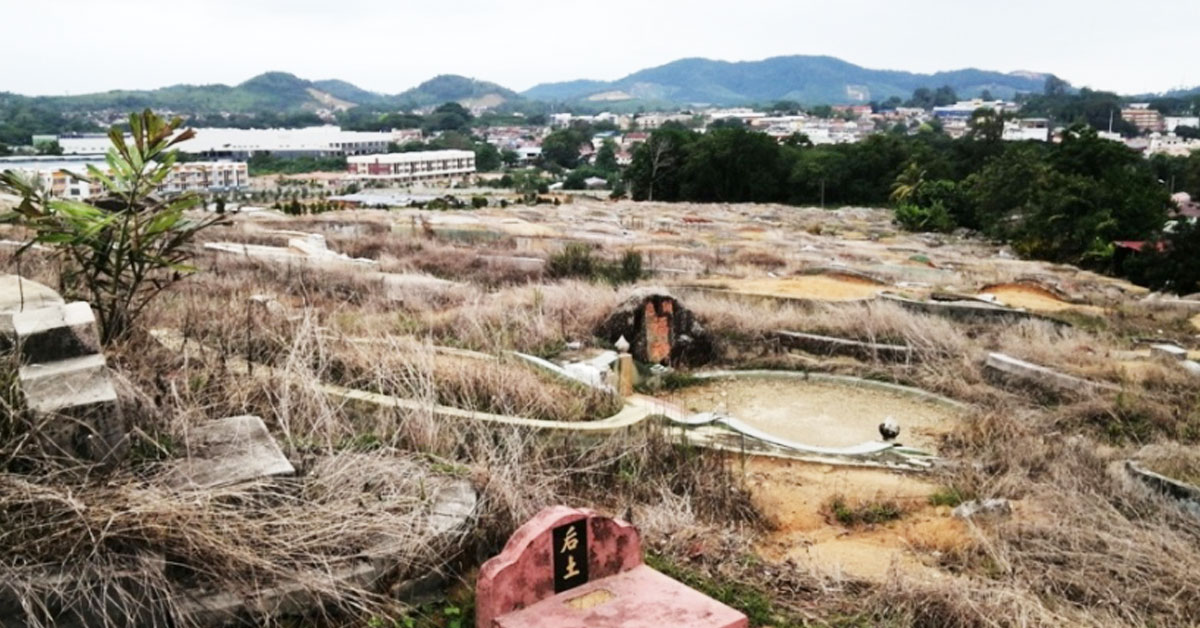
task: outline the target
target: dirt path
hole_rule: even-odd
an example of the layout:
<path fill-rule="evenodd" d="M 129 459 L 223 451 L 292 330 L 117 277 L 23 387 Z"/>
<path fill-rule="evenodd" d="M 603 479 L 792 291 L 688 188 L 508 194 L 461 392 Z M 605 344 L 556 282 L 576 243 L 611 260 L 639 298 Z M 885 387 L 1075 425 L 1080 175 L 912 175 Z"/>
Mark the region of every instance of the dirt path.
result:
<path fill-rule="evenodd" d="M 759 546 L 758 551 L 769 560 L 791 560 L 827 574 L 876 581 L 885 580 L 893 568 L 909 578 L 936 579 L 951 577 L 935 567 L 938 553 L 958 550 L 970 543 L 966 525 L 951 516 L 949 507 L 929 506 L 929 497 L 938 487 L 921 478 L 882 470 L 849 468 L 752 457 L 746 464 L 747 481 L 756 504 L 777 527 Z M 850 502 L 893 501 L 909 511 L 898 521 L 848 529 L 827 513 L 829 503 L 837 495 Z"/>

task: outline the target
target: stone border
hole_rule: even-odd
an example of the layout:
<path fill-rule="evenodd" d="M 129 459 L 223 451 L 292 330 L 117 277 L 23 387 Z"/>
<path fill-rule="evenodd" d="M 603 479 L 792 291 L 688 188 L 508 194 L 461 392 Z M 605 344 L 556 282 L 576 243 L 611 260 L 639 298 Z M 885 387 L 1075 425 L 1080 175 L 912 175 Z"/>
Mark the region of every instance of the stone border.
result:
<path fill-rule="evenodd" d="M 1060 392 L 1073 392 L 1082 388 L 1095 392 L 1119 392 L 1121 387 L 1105 382 L 1095 382 L 1054 370 L 1050 368 L 1021 360 L 1005 354 L 993 352 L 988 354 L 985 364 L 985 368 L 1005 376 L 1011 377 Z"/>
<path fill-rule="evenodd" d="M 907 362 L 919 359 L 917 352 L 910 346 L 866 342 L 843 338 L 782 330 L 773 332 L 785 348 L 796 349 L 819 355 L 848 355 L 862 359 L 874 359 Z"/>
<path fill-rule="evenodd" d="M 1025 310 L 999 306 L 980 300 L 950 301 L 918 300 L 912 299 L 888 292 L 879 294 L 879 300 L 894 303 L 908 310 L 924 314 L 944 316 L 962 321 L 980 320 L 988 322 L 1010 322 L 1014 320 L 1035 319 L 1064 324 L 1060 321 L 1035 314 Z"/>
<path fill-rule="evenodd" d="M 1200 487 L 1195 486 L 1146 469 L 1133 460 L 1126 460 L 1124 466 L 1128 474 L 1144 483 L 1149 488 L 1181 502 L 1182 506 L 1189 512 L 1200 517 Z"/>

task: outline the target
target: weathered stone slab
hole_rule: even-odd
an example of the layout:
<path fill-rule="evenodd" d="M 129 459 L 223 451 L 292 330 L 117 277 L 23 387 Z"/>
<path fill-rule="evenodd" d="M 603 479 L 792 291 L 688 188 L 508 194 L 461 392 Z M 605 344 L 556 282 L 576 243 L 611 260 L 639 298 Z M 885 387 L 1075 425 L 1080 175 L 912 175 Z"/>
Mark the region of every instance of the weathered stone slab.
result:
<path fill-rule="evenodd" d="M 468 528 L 477 507 L 478 497 L 470 482 L 465 480 L 456 480 L 446 484 L 436 490 L 432 498 L 433 503 L 431 507 L 427 525 L 430 533 L 436 537 L 440 537 L 464 533 Z"/>
<path fill-rule="evenodd" d="M 783 330 L 775 332 L 781 343 L 785 347 L 823 355 L 847 355 L 862 359 L 876 359 L 892 361 L 909 361 L 915 358 L 916 354 L 911 347 L 858 341 L 841 338 Z"/>
<path fill-rule="evenodd" d="M 117 397 L 108 374 L 105 357 L 101 353 L 47 363 L 30 364 L 20 368 L 18 376 L 27 407 L 37 412 L 56 412 L 79 406 L 115 402 Z"/>
<path fill-rule="evenodd" d="M 64 300 L 57 292 L 41 283 L 11 274 L 0 274 L 0 312 L 30 310 L 64 304 Z"/>
<path fill-rule="evenodd" d="M 294 473 L 295 469 L 287 459 L 259 417 L 246 415 L 219 419 L 194 428 L 185 436 L 186 458 L 179 460 L 166 476 L 167 484 L 177 488 L 209 488 L 277 475 Z"/>
<path fill-rule="evenodd" d="M 1047 388 L 1063 392 L 1070 392 L 1083 390 L 1095 392 L 1102 391 L 1118 391 L 1119 387 L 1106 383 L 1094 382 L 1070 375 L 1062 373 L 1046 367 L 1023 361 L 1001 353 L 990 353 L 987 358 L 985 366 L 993 371 Z"/>
<path fill-rule="evenodd" d="M 93 311 L 86 302 L 75 302 L 64 305 L 54 305 L 43 308 L 4 312 L 0 312 L 0 350 L 16 346 L 20 351 L 23 363 L 51 362 L 99 353 L 101 349 Z"/>

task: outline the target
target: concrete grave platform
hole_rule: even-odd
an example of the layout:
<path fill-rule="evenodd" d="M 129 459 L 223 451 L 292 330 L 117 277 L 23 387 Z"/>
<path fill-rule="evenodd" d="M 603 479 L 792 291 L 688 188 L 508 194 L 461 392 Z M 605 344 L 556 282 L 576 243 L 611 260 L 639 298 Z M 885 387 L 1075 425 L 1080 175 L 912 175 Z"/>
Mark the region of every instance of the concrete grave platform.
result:
<path fill-rule="evenodd" d="M 167 474 L 167 483 L 176 488 L 210 488 L 277 475 L 291 474 L 295 471 L 259 417 L 246 415 L 215 420 L 192 429 L 185 440 L 187 457 L 177 462 Z"/>
<path fill-rule="evenodd" d="M 748 628 L 747 616 L 643 565 L 639 532 L 626 522 L 598 515 L 592 510 L 555 506 L 542 511 L 513 534 L 501 554 L 483 564 L 477 584 L 476 607 L 476 628 L 651 628 L 681 627 L 700 628 Z"/>

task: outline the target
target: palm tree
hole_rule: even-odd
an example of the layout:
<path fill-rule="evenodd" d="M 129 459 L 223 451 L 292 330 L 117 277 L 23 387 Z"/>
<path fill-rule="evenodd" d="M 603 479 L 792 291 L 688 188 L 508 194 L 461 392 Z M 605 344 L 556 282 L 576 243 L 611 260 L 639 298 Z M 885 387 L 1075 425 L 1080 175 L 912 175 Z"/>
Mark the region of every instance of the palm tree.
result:
<path fill-rule="evenodd" d="M 909 201 L 916 193 L 925 180 L 926 170 L 922 169 L 914 162 L 910 161 L 905 168 L 897 177 L 891 187 L 892 191 L 889 199 L 896 204 L 902 204 Z"/>

